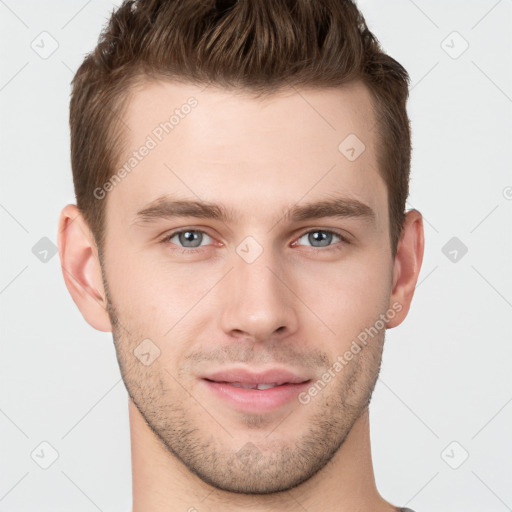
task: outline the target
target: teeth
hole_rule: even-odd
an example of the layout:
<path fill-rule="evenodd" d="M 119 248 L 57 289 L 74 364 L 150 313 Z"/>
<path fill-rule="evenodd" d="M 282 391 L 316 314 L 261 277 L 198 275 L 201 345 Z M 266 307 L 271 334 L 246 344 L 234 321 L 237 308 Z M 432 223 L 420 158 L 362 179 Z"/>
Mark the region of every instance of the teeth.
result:
<path fill-rule="evenodd" d="M 236 387 L 247 389 L 253 389 L 264 390 L 272 388 L 278 386 L 278 384 L 274 383 L 266 384 L 246 385 L 239 382 L 233 382 L 229 383 L 229 384 Z"/>
<path fill-rule="evenodd" d="M 277 384 L 273 383 L 271 384 L 259 384 L 257 385 L 257 389 L 262 390 L 269 389 L 277 386 Z"/>

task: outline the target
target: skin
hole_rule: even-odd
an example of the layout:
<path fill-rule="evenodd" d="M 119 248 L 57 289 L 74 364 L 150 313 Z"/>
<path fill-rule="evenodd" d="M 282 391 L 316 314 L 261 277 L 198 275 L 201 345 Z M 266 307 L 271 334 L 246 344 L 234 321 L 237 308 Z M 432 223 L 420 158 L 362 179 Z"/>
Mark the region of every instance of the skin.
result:
<path fill-rule="evenodd" d="M 369 93 L 359 82 L 334 90 L 288 90 L 261 100 L 215 88 L 163 82 L 148 82 L 134 92 L 125 113 L 127 151 L 137 149 L 167 115 L 193 95 L 199 103 L 106 197 L 107 240 L 101 263 L 93 237 L 75 205 L 65 206 L 59 221 L 59 253 L 67 287 L 87 322 L 97 330 L 112 332 L 123 379 L 128 390 L 133 472 L 133 511 L 294 511 L 301 506 L 308 511 L 390 511 L 398 509 L 381 497 L 375 485 L 370 446 L 368 404 L 379 373 L 385 331 L 400 324 L 407 315 L 422 262 L 424 243 L 422 216 L 417 210 L 408 211 L 395 259 L 390 250 L 387 189 L 378 172 L 373 114 Z M 295 400 L 276 410 L 259 414 L 243 412 L 212 394 L 199 377 L 234 364 L 257 370 L 279 365 L 318 380 L 364 329 L 374 325 L 381 314 L 386 315 L 386 326 L 305 406 Z M 234 221 L 189 217 L 136 222 L 136 213 L 165 193 L 175 198 L 208 201 L 236 210 Z M 292 222 L 282 215 L 292 206 L 332 198 L 334 193 L 361 201 L 374 210 L 376 219 L 330 217 Z M 183 227 L 204 232 L 199 252 L 191 253 L 186 239 L 175 236 L 162 244 L 163 236 Z M 367 147 L 354 162 L 337 150 L 341 141 L 353 132 Z M 150 339 L 161 353 L 150 365 L 144 365 L 133 353 L 143 339 Z M 250 235 L 263 249 L 255 261 L 248 263 L 235 250 Z M 330 229 L 348 238 L 350 244 L 334 236 L 325 247 L 307 235 Z M 395 306 L 393 319 L 387 312 Z"/>

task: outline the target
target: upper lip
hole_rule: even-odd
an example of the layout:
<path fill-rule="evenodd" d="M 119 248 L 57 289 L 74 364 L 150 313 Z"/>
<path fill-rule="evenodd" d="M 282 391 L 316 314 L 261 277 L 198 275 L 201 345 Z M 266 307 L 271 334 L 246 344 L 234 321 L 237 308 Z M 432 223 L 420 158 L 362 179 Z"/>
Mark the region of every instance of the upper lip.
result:
<path fill-rule="evenodd" d="M 266 384 L 275 384 L 279 385 L 287 383 L 296 384 L 305 382 L 311 379 L 306 377 L 285 369 L 279 368 L 275 368 L 256 373 L 242 368 L 232 368 L 226 369 L 203 376 L 204 379 L 219 382 L 235 382 L 247 385 Z"/>

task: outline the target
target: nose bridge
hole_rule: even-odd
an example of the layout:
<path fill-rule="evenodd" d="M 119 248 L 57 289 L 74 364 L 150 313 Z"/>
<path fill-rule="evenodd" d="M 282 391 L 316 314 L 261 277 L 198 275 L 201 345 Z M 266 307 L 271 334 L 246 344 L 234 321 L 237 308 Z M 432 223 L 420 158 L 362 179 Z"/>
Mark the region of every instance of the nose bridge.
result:
<path fill-rule="evenodd" d="M 293 295 L 284 283 L 286 279 L 280 275 L 283 267 L 270 247 L 264 248 L 253 239 L 249 236 L 237 246 L 233 259 L 233 268 L 225 283 L 223 310 L 221 317 L 223 330 L 227 333 L 243 334 L 252 338 L 256 341 L 264 340 L 277 335 L 276 330 L 281 335 L 292 332 L 296 329 L 297 321 L 295 308 L 292 302 Z"/>

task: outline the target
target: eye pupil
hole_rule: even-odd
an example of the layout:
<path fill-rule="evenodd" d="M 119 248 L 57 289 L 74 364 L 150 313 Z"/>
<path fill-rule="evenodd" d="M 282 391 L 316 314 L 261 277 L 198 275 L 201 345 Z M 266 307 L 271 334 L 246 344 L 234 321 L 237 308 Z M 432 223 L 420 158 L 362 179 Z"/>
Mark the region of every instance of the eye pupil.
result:
<path fill-rule="evenodd" d="M 330 233 L 323 231 L 314 231 L 309 234 L 309 241 L 313 246 L 313 242 L 319 242 L 321 247 L 326 246 L 327 246 L 331 243 L 332 239 L 332 233 Z"/>
<path fill-rule="evenodd" d="M 202 234 L 197 231 L 185 231 L 179 234 L 179 240 L 182 245 L 186 247 L 197 247 L 201 244 L 202 238 Z M 193 245 L 188 245 L 189 241 Z"/>

